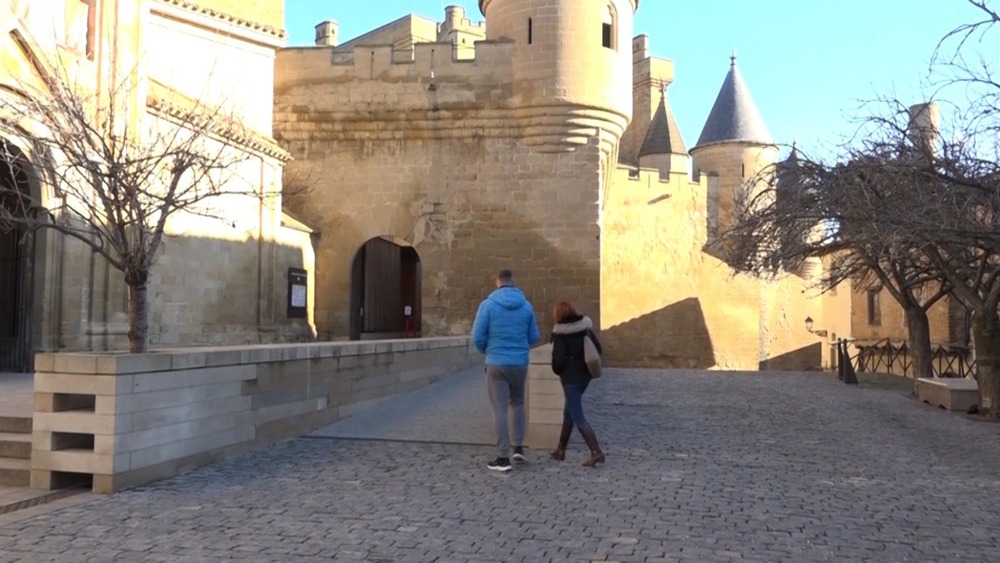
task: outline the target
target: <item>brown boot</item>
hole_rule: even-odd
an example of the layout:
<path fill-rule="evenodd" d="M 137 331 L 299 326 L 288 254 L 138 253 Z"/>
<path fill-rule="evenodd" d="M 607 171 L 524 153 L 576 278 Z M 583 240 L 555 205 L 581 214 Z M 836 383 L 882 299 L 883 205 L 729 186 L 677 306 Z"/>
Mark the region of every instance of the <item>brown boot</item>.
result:
<path fill-rule="evenodd" d="M 557 448 L 550 453 L 551 458 L 558 461 L 563 461 L 565 458 L 565 451 L 572 432 L 573 426 L 572 421 L 564 419 L 560 434 L 559 440 Z"/>
<path fill-rule="evenodd" d="M 586 467 L 594 467 L 599 463 L 605 463 L 605 456 L 601 450 L 595 433 L 591 427 L 587 425 L 578 428 L 588 447 L 590 449 L 591 455 L 582 465 Z"/>

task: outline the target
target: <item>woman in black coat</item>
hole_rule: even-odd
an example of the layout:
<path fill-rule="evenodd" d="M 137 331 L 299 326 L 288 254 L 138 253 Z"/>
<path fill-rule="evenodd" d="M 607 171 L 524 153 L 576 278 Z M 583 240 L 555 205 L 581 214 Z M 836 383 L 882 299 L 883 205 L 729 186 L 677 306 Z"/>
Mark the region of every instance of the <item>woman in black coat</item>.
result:
<path fill-rule="evenodd" d="M 605 457 L 599 445 L 596 435 L 584 416 L 582 404 L 582 397 L 592 378 L 585 363 L 584 348 L 584 338 L 591 338 L 598 351 L 602 353 L 601 345 L 592 330 L 592 323 L 589 317 L 580 315 L 569 302 L 561 301 L 554 307 L 554 318 L 556 322 L 551 339 L 553 344 L 552 361 L 552 369 L 560 378 L 564 392 L 565 402 L 562 427 L 557 448 L 550 454 L 552 458 L 561 461 L 565 459 L 565 452 L 574 424 L 589 447 L 591 455 L 582 465 L 592 467 L 605 461 Z"/>

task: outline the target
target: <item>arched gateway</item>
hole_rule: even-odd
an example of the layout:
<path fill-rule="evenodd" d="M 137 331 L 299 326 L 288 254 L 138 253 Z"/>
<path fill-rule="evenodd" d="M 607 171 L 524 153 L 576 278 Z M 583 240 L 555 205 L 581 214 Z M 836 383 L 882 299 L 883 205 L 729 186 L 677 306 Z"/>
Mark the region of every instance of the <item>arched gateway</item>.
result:
<path fill-rule="evenodd" d="M 34 236 L 24 225 L 11 221 L 10 217 L 23 216 L 29 206 L 30 190 L 26 159 L 21 151 L 9 143 L 0 143 L 0 220 L 0 371 L 26 372 L 32 370 L 32 313 Z"/>
<path fill-rule="evenodd" d="M 351 273 L 350 324 L 350 337 L 355 340 L 362 339 L 398 338 L 419 335 L 421 328 L 421 266 L 420 259 L 415 249 L 404 241 L 390 237 L 376 237 L 366 242 L 357 252 L 353 261 Z"/>

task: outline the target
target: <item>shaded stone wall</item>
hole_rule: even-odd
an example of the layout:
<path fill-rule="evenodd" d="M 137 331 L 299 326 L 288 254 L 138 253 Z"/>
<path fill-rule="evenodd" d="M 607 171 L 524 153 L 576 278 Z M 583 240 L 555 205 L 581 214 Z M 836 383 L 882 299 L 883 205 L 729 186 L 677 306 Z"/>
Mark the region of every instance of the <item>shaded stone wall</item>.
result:
<path fill-rule="evenodd" d="M 30 58 L 58 57 L 85 91 L 125 80 L 134 88 L 120 108 L 134 131 L 150 135 L 167 123 L 147 112 L 147 93 L 172 94 L 170 102 L 180 103 L 194 99 L 225 106 L 221 111 L 250 127 L 255 148 L 239 145 L 229 149 L 235 165 L 226 169 L 225 190 L 250 194 L 217 203 L 211 213 L 221 220 L 192 216 L 172 218 L 150 284 L 150 343 L 154 346 L 238 343 L 306 338 L 313 334 L 308 320 L 290 320 L 286 316 L 287 268 L 291 266 L 315 270 L 309 233 L 283 227 L 280 197 L 268 197 L 263 208 L 253 193 L 264 192 L 278 196 L 281 192 L 281 153 L 267 137 L 271 127 L 273 57 L 281 40 L 273 34 L 255 32 L 248 26 L 189 9 L 189 2 L 157 2 L 125 2 L 102 5 L 94 33 L 107 48 L 97 50 L 94 62 L 59 38 L 16 43 L 9 37 L 0 42 L 0 56 L 10 71 L 4 80 L 12 84 L 37 84 Z M 125 348 L 127 335 L 126 298 L 123 276 L 77 240 L 49 232 L 38 236 L 32 318 L 32 345 L 37 350 L 100 350 Z M 284 27 L 282 1 L 224 2 L 200 2 L 209 8 Z M 262 88 L 244 89 L 234 96 L 232 74 L 252 75 Z M 59 207 L 52 185 L 33 188 L 43 205 Z M 169 43 L 170 49 L 149 48 Z"/>

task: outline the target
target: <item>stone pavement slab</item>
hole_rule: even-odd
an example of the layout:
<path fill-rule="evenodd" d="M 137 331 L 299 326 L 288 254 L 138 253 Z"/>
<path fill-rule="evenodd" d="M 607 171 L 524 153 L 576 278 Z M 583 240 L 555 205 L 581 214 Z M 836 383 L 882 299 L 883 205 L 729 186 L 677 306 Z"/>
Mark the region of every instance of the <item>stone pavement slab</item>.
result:
<path fill-rule="evenodd" d="M 461 444 L 330 438 L 291 440 L 115 496 L 97 498 L 0 525 L 0 561 L 533 561 L 904 561 L 991 561 L 1000 551 L 995 523 L 1000 522 L 999 426 L 930 408 L 909 397 L 905 387 L 864 380 L 858 387 L 843 386 L 830 374 L 749 374 L 645 370 L 610 370 L 585 395 L 585 407 L 608 453 L 608 464 L 595 470 L 579 466 L 586 453 L 575 436 L 565 463 L 557 463 L 533 451 L 533 463 L 503 475 L 484 470 L 491 447 Z M 393 408 L 385 403 L 372 408 L 389 418 Z M 446 414 L 447 404 L 433 406 Z"/>
<path fill-rule="evenodd" d="M 31 416 L 34 407 L 33 390 L 33 374 L 0 373 L 0 416 Z"/>

